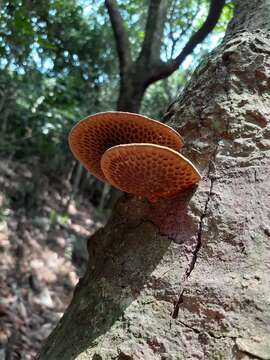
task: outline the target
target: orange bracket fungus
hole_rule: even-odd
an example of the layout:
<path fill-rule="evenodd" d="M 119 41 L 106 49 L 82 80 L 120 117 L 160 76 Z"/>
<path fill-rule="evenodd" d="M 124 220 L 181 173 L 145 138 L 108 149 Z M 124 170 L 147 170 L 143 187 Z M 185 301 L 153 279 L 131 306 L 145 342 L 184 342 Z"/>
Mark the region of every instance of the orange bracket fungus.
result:
<path fill-rule="evenodd" d="M 200 181 L 201 177 L 198 171 L 192 163 L 178 152 L 183 147 L 183 139 L 175 130 L 164 124 L 141 115 L 125 112 L 103 112 L 85 118 L 73 127 L 69 135 L 69 143 L 71 150 L 74 155 L 88 171 L 101 180 L 109 183 L 122 191 L 145 197 L 152 202 L 160 198 L 167 198 L 187 189 Z"/>
<path fill-rule="evenodd" d="M 167 147 L 151 144 L 126 144 L 112 147 L 103 154 L 101 161 L 101 168 L 107 180 L 115 187 L 123 191 L 145 197 L 151 202 L 155 202 L 160 197 L 165 198 L 170 197 L 186 189 L 199 182 L 200 178 L 200 174 L 190 161 L 179 153 Z"/>
<path fill-rule="evenodd" d="M 116 145 L 132 143 L 151 143 L 166 146 L 175 150 L 179 150 L 183 145 L 183 139 L 175 130 L 164 124 L 146 117 L 142 115 L 125 112 L 102 112 L 90 116 L 82 120 L 73 127 L 69 135 L 69 144 L 73 154 L 84 166 L 88 171 L 101 180 L 106 182 L 106 180 L 100 166 L 101 157 L 106 150 Z"/>

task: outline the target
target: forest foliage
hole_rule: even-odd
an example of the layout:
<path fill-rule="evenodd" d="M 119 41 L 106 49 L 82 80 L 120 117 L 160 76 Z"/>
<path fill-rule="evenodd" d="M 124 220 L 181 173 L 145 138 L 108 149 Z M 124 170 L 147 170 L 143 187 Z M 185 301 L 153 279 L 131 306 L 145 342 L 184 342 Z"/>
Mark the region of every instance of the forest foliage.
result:
<path fill-rule="evenodd" d="M 87 115 L 102 111 L 115 110 L 119 84 L 118 62 L 114 38 L 106 7 L 103 1 L 67 0 L 45 0 L 41 1 L 17 0 L 9 1 L 3 0 L 0 12 L 0 100 L 1 122 L 0 156 L 19 159 L 35 155 L 45 164 L 60 171 L 70 167 L 73 160 L 67 145 L 67 134 L 74 123 Z M 175 96 L 178 90 L 182 88 L 200 57 L 214 47 L 222 36 L 232 12 L 232 7 L 229 1 L 223 9 L 222 15 L 215 29 L 176 72 L 171 76 L 150 86 L 145 94 L 140 112 L 158 119 Z M 170 0 L 168 13 L 162 41 L 162 56 L 164 60 L 174 55 L 196 29 L 200 27 L 207 14 L 209 0 Z M 137 55 L 143 40 L 147 13 L 148 0 L 119 0 L 118 4 L 128 33 L 133 57 Z"/>

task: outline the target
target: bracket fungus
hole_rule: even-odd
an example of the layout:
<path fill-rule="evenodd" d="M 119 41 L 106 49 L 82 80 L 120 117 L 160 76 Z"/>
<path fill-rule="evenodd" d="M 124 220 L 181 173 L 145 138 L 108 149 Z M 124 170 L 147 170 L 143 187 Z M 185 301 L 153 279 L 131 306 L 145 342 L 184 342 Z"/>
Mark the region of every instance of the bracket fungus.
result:
<path fill-rule="evenodd" d="M 103 154 L 101 161 L 101 168 L 107 180 L 115 187 L 123 191 L 147 198 L 150 202 L 154 202 L 161 197 L 165 198 L 170 197 L 186 189 L 199 182 L 201 177 L 198 171 L 191 162 L 178 152 L 167 147 L 151 144 L 125 144 L 112 147 Z"/>
<path fill-rule="evenodd" d="M 90 116 L 77 123 L 72 129 L 69 135 L 69 144 L 73 154 L 82 164 L 88 171 L 101 180 L 106 182 L 106 180 L 100 166 L 101 157 L 106 150 L 116 145 L 132 143 L 151 143 L 166 146 L 175 150 L 179 150 L 183 145 L 183 139 L 175 130 L 170 127 L 155 120 L 149 118 L 142 115 L 125 112 L 102 112 Z"/>
<path fill-rule="evenodd" d="M 198 183 L 201 177 L 195 166 L 179 152 L 183 145 L 183 139 L 175 130 L 166 125 L 142 115 L 125 112 L 102 112 L 85 118 L 73 127 L 69 135 L 69 144 L 73 154 L 89 172 L 101 180 L 110 184 L 123 191 L 147 198 L 150 202 L 154 202 L 159 198 L 165 198 L 170 197 Z"/>

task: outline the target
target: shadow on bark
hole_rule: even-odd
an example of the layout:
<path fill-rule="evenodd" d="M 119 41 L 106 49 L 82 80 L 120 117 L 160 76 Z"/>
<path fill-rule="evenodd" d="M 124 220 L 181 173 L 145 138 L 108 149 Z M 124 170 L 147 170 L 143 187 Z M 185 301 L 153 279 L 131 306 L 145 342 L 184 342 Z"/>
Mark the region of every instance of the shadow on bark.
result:
<path fill-rule="evenodd" d="M 177 239 L 174 235 L 181 233 L 181 226 L 186 226 L 188 219 L 187 210 L 190 200 L 196 189 L 191 189 L 173 198 L 159 201 L 155 204 L 150 204 L 146 201 L 127 195 L 122 197 L 116 205 L 112 217 L 106 227 L 98 231 L 94 236 L 89 239 L 88 248 L 90 260 L 85 276 L 81 279 L 75 290 L 73 299 L 68 309 L 56 328 L 47 341 L 39 358 L 44 359 L 62 359 L 69 360 L 76 359 L 79 354 L 95 345 L 108 330 L 117 325 L 117 322 L 125 317 L 125 310 L 138 298 L 140 293 L 154 279 L 151 275 L 157 266 L 162 260 L 169 248 L 172 241 L 183 242 L 188 241 L 189 237 L 182 236 L 181 241 Z M 69 326 L 70 323 L 77 323 L 70 330 Z"/>

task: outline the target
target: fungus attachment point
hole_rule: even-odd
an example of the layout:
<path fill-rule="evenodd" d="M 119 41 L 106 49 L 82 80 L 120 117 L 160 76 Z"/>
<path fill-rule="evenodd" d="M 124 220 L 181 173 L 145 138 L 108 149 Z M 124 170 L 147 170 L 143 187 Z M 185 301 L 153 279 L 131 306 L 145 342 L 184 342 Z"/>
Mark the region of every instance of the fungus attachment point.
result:
<path fill-rule="evenodd" d="M 173 150 L 163 146 L 150 144 L 129 144 L 115 146 L 107 150 L 102 157 L 101 162 L 101 168 L 108 182 L 117 188 L 123 191 L 147 198 L 150 202 L 154 202 L 160 198 L 168 198 L 196 184 L 200 181 L 201 177 L 198 171 L 191 162 L 179 153 Z"/>
<path fill-rule="evenodd" d="M 124 112 L 104 112 L 92 115 L 82 120 L 74 126 L 69 135 L 69 144 L 73 154 L 82 164 L 90 172 L 95 176 L 103 181 L 106 181 L 100 165 L 101 157 L 106 150 L 116 145 L 134 143 L 151 143 L 165 146 L 178 151 L 183 145 L 183 141 L 180 135 L 172 128 L 164 124 L 141 115 Z"/>

